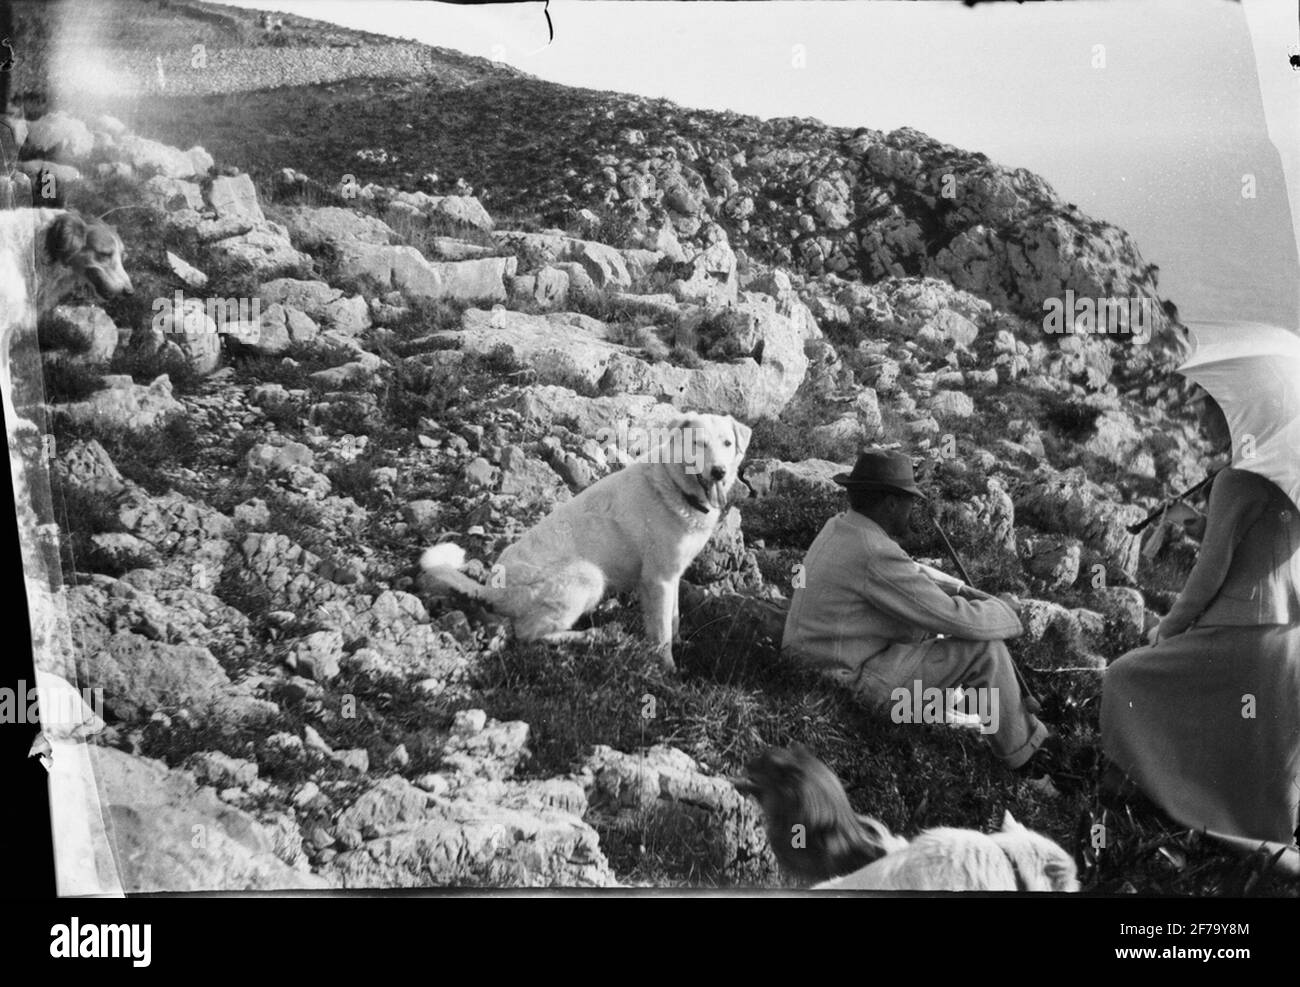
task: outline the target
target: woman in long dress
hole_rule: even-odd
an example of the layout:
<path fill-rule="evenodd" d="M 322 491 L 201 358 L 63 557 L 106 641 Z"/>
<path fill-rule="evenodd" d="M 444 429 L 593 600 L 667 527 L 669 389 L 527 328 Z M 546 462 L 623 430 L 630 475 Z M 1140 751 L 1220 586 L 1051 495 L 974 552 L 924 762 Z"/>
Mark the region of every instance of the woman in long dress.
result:
<path fill-rule="evenodd" d="M 1152 643 L 1123 655 L 1107 668 L 1104 678 L 1101 713 L 1103 748 L 1110 763 L 1102 788 L 1116 791 L 1131 783 L 1176 821 L 1245 849 L 1290 847 L 1281 864 L 1290 871 L 1300 864 L 1294 851 L 1300 802 L 1300 512 L 1276 484 L 1244 469 L 1222 469 L 1212 484 L 1198 559 L 1173 607 L 1152 634 Z M 1201 428 L 1212 442 L 1230 444 L 1227 425 L 1220 407 L 1206 394 L 1200 405 Z"/>

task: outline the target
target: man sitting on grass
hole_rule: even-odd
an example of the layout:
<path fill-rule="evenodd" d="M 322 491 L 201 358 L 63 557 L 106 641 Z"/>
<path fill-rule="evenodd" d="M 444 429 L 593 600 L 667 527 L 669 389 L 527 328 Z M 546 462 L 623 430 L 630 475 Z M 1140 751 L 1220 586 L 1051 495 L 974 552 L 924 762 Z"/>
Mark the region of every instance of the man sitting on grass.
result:
<path fill-rule="evenodd" d="M 925 496 L 916 484 L 910 459 L 901 453 L 869 449 L 860 455 L 851 473 L 839 473 L 833 480 L 847 490 L 849 509 L 828 521 L 809 549 L 784 627 L 782 653 L 816 668 L 873 703 L 897 705 L 895 690 L 983 690 L 980 707 L 991 701 L 995 714 L 988 719 L 988 735 L 995 754 L 1012 768 L 1036 778 L 1056 768 L 1056 740 L 1025 705 L 1005 639 L 1022 634 L 1021 622 L 1009 604 L 911 559 L 895 540 L 906 534 L 914 501 Z"/>

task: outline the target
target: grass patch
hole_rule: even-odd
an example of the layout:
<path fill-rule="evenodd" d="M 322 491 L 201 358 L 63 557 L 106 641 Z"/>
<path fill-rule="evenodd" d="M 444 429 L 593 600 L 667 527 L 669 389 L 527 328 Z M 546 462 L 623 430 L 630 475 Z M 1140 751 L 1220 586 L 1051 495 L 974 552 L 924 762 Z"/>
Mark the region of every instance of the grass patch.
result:
<path fill-rule="evenodd" d="M 152 495 L 165 494 L 173 486 L 165 477 L 165 470 L 191 467 L 196 463 L 200 450 L 198 433 L 187 418 L 178 415 L 170 417 L 157 427 L 146 430 L 133 430 L 90 423 L 73 423 L 63 419 L 55 419 L 56 448 L 65 448 L 78 441 L 96 440 L 101 444 L 123 477 L 138 484 Z"/>
<path fill-rule="evenodd" d="M 742 525 L 747 539 L 761 538 L 770 546 L 782 546 L 806 549 L 830 518 L 846 509 L 847 505 L 842 494 L 826 492 L 817 494 L 781 495 L 746 499 L 737 503 L 742 515 Z M 790 576 L 787 572 L 779 583 L 787 583 Z"/>
<path fill-rule="evenodd" d="M 335 494 L 352 498 L 356 503 L 370 510 L 378 509 L 384 502 L 384 495 L 377 491 L 370 475 L 375 469 L 395 465 L 396 459 L 391 453 L 381 448 L 374 448 L 373 442 L 364 452 L 352 461 L 336 465 L 326 473 Z"/>
<path fill-rule="evenodd" d="M 414 357 L 400 360 L 385 370 L 379 397 L 384 421 L 394 428 L 415 431 L 423 417 L 442 423 L 465 418 L 475 405 L 499 393 L 504 378 L 516 377 L 515 384 L 526 372 L 516 362 L 509 347 L 502 345 L 485 355 L 467 353 L 455 364 L 448 366 L 432 366 Z"/>
<path fill-rule="evenodd" d="M 136 384 L 149 384 L 164 374 L 168 376 L 175 393 L 184 393 L 195 390 L 202 380 L 185 357 L 173 349 L 160 349 L 151 351 L 142 347 L 129 347 L 115 353 L 107 369 L 108 373 L 129 375 Z"/>
<path fill-rule="evenodd" d="M 135 566 L 117 563 L 105 556 L 92 541 L 93 535 L 123 532 L 125 527 L 118 516 L 113 500 L 100 493 L 89 491 L 81 487 L 64 483 L 57 471 L 50 474 L 50 488 L 53 514 L 60 528 L 59 549 L 59 562 L 66 581 L 75 581 L 75 573 L 89 571 L 119 576 Z"/>
<path fill-rule="evenodd" d="M 44 360 L 43 371 L 43 381 L 45 400 L 52 404 L 75 402 L 84 400 L 104 387 L 103 376 L 100 371 L 87 365 L 60 358 Z"/>
<path fill-rule="evenodd" d="M 819 412 L 810 406 L 797 409 L 788 408 L 779 419 L 765 418 L 754 423 L 746 458 L 774 458 L 789 462 L 798 462 L 811 458 L 827 459 L 834 462 L 851 463 L 856 457 L 859 450 L 857 443 L 848 440 L 823 438 L 811 434 L 811 429 L 822 423 L 818 418 L 826 415 L 825 409 Z"/>

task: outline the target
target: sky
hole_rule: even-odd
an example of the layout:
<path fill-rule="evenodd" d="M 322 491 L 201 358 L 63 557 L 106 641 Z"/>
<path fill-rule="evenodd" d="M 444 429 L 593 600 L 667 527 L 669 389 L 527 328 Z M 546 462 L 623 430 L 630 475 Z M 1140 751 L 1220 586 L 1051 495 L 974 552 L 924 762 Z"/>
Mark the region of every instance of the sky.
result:
<path fill-rule="evenodd" d="M 1011 167 L 1026 167 L 1044 176 L 1068 202 L 1131 233 L 1147 261 L 1160 265 L 1161 294 L 1176 301 L 1185 319 L 1264 321 L 1300 330 L 1300 235 L 1292 218 L 1300 205 L 1300 77 L 1287 65 L 1287 45 L 1299 41 L 1295 0 L 1073 0 L 1067 3 L 983 4 L 803 0 L 760 3 L 578 2 L 555 0 L 548 7 L 556 38 L 549 44 L 542 2 L 469 6 L 384 0 L 235 0 L 234 5 L 278 10 L 499 59 L 541 78 L 568 85 L 668 98 L 685 106 L 736 111 L 761 117 L 812 116 L 830 125 L 888 130 L 907 125 Z"/>

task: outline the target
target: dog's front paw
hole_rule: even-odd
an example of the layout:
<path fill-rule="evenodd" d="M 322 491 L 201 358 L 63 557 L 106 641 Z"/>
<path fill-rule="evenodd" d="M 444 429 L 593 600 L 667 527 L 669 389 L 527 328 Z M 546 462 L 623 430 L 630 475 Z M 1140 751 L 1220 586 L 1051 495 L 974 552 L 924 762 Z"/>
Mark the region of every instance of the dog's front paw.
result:
<path fill-rule="evenodd" d="M 660 664 L 665 672 L 672 673 L 676 671 L 676 667 L 673 656 L 670 644 L 663 644 L 656 648 L 656 653 Z"/>

